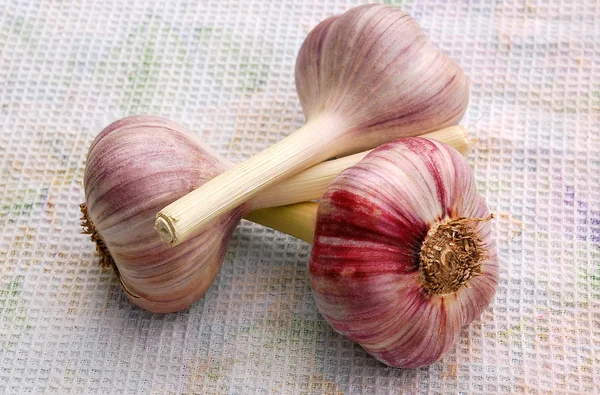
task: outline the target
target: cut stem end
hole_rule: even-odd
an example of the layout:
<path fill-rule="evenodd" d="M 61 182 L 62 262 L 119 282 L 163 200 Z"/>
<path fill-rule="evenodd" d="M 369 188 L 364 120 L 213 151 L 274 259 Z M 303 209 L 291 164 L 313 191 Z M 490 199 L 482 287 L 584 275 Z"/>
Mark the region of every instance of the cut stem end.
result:
<path fill-rule="evenodd" d="M 167 218 L 163 215 L 159 213 L 157 216 L 155 223 L 155 228 L 159 235 L 161 240 L 169 244 L 175 244 L 176 238 L 176 234 L 173 224 L 172 226 L 172 221 Z"/>
<path fill-rule="evenodd" d="M 473 278 L 482 274 L 482 263 L 487 255 L 486 245 L 479 237 L 475 228 L 476 223 L 491 220 L 494 216 L 490 214 L 489 218 L 460 218 L 452 220 L 445 220 L 437 224 L 430 229 L 421 248 L 420 257 L 420 269 L 424 288 L 429 294 L 441 295 L 455 292 Z"/>

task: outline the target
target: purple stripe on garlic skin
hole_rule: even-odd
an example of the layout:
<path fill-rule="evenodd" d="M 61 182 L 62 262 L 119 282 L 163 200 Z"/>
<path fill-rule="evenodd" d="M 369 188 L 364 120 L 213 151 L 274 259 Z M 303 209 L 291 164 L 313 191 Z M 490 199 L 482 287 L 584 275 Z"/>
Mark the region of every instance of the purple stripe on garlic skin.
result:
<path fill-rule="evenodd" d="M 407 368 L 428 365 L 440 359 L 453 347 L 461 328 L 480 316 L 493 299 L 498 281 L 499 269 L 495 245 L 491 235 L 490 214 L 482 197 L 478 194 L 472 172 L 464 157 L 450 147 L 428 139 L 408 138 L 383 145 L 368 155 L 356 165 L 344 171 L 330 184 L 319 205 L 310 265 L 311 283 L 318 309 L 335 330 L 362 345 L 374 357 L 391 366 Z M 448 243 L 427 244 L 440 233 L 435 233 L 439 223 L 453 225 L 458 239 L 449 242 L 463 246 L 450 248 Z M 425 246 L 434 246 L 435 258 L 445 274 L 439 276 L 435 264 L 424 270 Z M 457 273 L 472 273 L 460 279 L 451 276 Z"/>

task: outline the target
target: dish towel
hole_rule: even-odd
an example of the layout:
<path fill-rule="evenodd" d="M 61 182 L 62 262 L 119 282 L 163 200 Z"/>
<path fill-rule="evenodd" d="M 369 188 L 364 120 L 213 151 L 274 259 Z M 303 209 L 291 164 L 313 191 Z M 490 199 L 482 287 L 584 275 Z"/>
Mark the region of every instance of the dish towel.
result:
<path fill-rule="evenodd" d="M 600 3 L 595 0 L 399 0 L 386 2 L 406 10 L 421 24 L 432 42 L 460 64 L 472 83 L 469 108 L 462 122 L 478 141 L 468 159 L 475 172 L 478 188 L 496 215 L 493 226 L 501 258 L 501 278 L 495 300 L 480 319 L 463 329 L 455 347 L 442 361 L 421 369 L 394 369 L 377 362 L 360 347 L 334 332 L 315 309 L 307 270 L 310 245 L 243 220 L 233 235 L 221 272 L 206 296 L 184 311 L 167 315 L 151 314 L 129 303 L 112 271 L 101 269 L 89 236 L 80 234 L 79 205 L 84 199 L 82 183 L 87 151 L 96 134 L 113 120 L 132 114 L 155 114 L 182 123 L 232 162 L 240 162 L 293 132 L 304 123 L 294 84 L 295 57 L 306 35 L 319 21 L 365 2 L 347 0 L 205 0 L 199 1 L 131 0 L 8 0 L 0 3 L 0 393 L 218 394 L 381 394 L 600 393 Z"/>

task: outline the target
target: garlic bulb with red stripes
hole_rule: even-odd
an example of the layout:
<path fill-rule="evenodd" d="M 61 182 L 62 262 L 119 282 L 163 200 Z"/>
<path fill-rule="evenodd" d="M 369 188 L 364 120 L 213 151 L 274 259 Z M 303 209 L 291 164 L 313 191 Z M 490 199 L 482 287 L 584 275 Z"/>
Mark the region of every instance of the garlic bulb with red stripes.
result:
<path fill-rule="evenodd" d="M 343 171 L 329 186 L 319 204 L 310 267 L 311 283 L 318 309 L 335 330 L 363 346 L 365 350 L 382 362 L 395 367 L 420 367 L 437 361 L 453 347 L 461 328 L 476 319 L 492 301 L 498 282 L 499 268 L 496 250 L 491 231 L 490 214 L 484 200 L 477 191 L 473 174 L 465 158 L 449 146 L 424 138 L 407 138 L 388 143 L 376 149 L 357 164 Z"/>

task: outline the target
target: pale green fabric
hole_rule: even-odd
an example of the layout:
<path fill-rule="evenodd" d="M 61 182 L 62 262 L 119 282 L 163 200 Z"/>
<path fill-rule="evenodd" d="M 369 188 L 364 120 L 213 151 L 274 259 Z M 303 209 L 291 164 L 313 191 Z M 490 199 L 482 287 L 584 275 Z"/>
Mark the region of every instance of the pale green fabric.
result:
<path fill-rule="evenodd" d="M 90 238 L 79 233 L 79 203 L 83 201 L 82 177 L 87 149 L 97 133 L 112 121 L 129 114 L 149 113 L 170 118 L 187 126 L 220 153 L 237 162 L 281 139 L 304 123 L 293 80 L 295 56 L 308 31 L 322 19 L 361 3 L 349 1 L 249 0 L 155 1 L 3 0 L 0 11 L 0 393 L 96 393 L 100 394 L 261 393 L 408 393 L 560 393 L 600 393 L 600 5 L 596 0 L 464 1 L 435 0 L 392 2 L 410 12 L 423 26 L 432 41 L 462 65 L 472 85 L 471 102 L 464 121 L 478 142 L 470 158 L 480 189 L 496 216 L 493 223 L 501 257 L 501 280 L 495 301 L 480 319 L 462 331 L 458 344 L 444 360 L 424 369 L 406 370 L 388 368 L 368 356 L 361 348 L 332 331 L 317 312 L 312 298 L 307 270 L 309 245 L 244 221 L 235 232 L 218 279 L 204 298 L 182 313 L 157 316 L 134 307 L 126 298 L 112 272 L 100 270 Z"/>

